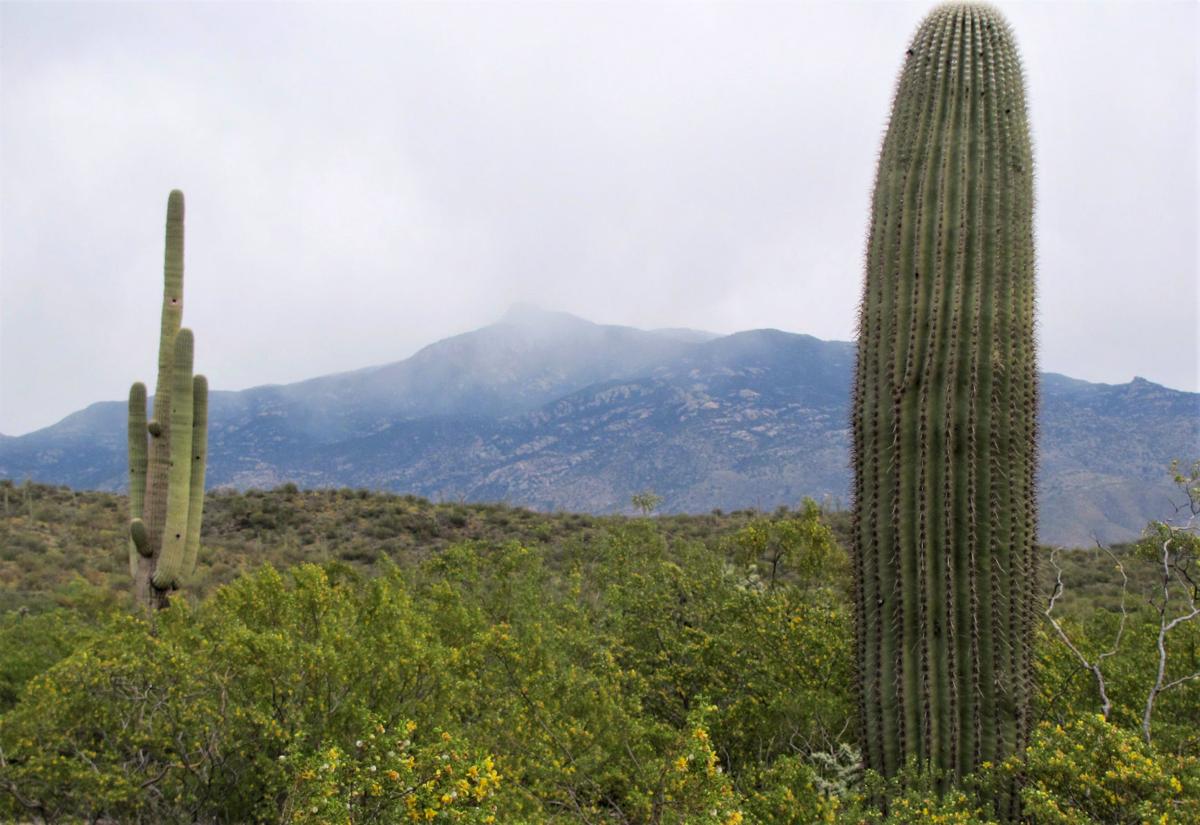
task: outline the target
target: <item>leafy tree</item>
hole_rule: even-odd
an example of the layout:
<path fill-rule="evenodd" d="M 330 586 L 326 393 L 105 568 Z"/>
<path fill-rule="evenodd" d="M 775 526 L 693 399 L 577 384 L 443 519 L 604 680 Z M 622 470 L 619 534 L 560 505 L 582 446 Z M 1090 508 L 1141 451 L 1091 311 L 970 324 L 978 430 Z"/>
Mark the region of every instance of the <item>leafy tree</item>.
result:
<path fill-rule="evenodd" d="M 630 499 L 634 507 L 644 516 L 648 516 L 662 503 L 662 497 L 648 490 L 634 494 Z"/>
<path fill-rule="evenodd" d="M 846 574 L 848 560 L 844 551 L 838 544 L 832 531 L 822 520 L 819 505 L 813 500 L 806 497 L 797 513 L 774 519 L 756 519 L 736 532 L 731 539 L 735 556 L 744 563 L 761 566 L 761 573 L 766 575 L 769 586 L 774 587 L 786 569 L 805 587 L 824 585 L 843 578 Z"/>

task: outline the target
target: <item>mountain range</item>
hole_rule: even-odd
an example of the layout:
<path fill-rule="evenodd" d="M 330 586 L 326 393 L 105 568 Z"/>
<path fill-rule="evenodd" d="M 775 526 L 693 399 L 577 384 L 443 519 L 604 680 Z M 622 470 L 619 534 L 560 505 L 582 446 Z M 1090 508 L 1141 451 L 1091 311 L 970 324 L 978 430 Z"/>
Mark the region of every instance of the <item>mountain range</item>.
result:
<path fill-rule="evenodd" d="M 520 304 L 493 325 L 436 342 L 403 361 L 299 382 L 210 394 L 208 484 L 212 486 L 267 487 L 290 481 L 303 486 L 355 486 L 414 493 L 437 500 L 504 501 L 537 509 L 606 512 L 628 510 L 632 493 L 653 489 L 667 512 L 795 505 L 804 496 L 846 504 L 849 485 L 849 396 L 855 345 L 768 329 L 720 335 L 685 329 L 649 330 L 595 324 L 577 317 Z M 1129 540 L 1151 519 L 1170 517 L 1174 490 L 1166 470 L 1172 459 L 1200 459 L 1200 394 L 1172 390 L 1139 378 L 1122 385 L 1096 384 L 1048 373 L 1041 380 L 1039 502 L 1043 542 L 1075 545 Z M 99 402 L 44 429 L 20 437 L 0 436 L 0 477 L 119 491 L 126 483 L 125 402 Z"/>

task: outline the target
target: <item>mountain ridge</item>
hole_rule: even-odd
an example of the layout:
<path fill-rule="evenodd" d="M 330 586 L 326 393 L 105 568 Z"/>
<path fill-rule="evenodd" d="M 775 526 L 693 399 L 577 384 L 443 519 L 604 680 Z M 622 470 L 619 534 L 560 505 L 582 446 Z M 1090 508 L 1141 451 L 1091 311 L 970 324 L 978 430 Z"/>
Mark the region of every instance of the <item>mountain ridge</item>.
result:
<path fill-rule="evenodd" d="M 855 344 L 769 329 L 719 335 L 693 330 L 648 330 L 592 323 L 575 316 L 525 306 L 513 308 L 494 324 L 432 343 L 405 360 L 295 382 L 211 394 L 209 486 L 264 487 L 290 481 L 306 486 L 366 486 L 451 500 L 498 500 L 547 510 L 622 511 L 635 491 L 652 488 L 662 497 L 665 511 L 688 512 L 795 504 L 804 495 L 847 502 L 850 384 Z M 1200 454 L 1200 394 L 1170 390 L 1139 377 L 1126 384 L 1096 384 L 1048 372 L 1042 375 L 1040 498 L 1043 540 L 1073 544 L 1129 539 L 1150 519 L 1167 517 L 1168 463 Z M 119 490 L 125 486 L 125 403 L 100 401 L 32 434 L 0 437 L 0 477 L 70 484 L 74 487 Z"/>

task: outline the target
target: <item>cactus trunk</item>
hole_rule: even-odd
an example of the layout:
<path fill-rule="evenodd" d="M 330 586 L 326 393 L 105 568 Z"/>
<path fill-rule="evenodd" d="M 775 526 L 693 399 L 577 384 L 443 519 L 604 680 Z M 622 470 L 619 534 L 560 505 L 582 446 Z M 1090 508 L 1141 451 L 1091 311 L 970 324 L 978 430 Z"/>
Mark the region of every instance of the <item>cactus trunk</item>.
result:
<path fill-rule="evenodd" d="M 983 5 L 957 4 L 939 7 L 923 22 L 906 54 L 877 171 L 860 316 L 853 412 L 854 512 L 853 537 L 859 691 L 864 757 L 869 767 L 890 776 L 911 760 L 954 778 L 1021 750 L 1028 734 L 1035 575 L 1036 513 L 1034 495 L 1036 387 L 1031 157 L 1021 70 L 1011 33 L 999 13 Z"/>
<path fill-rule="evenodd" d="M 161 544 L 161 550 L 152 580 L 156 588 L 165 590 L 177 584 L 182 566 L 187 533 L 188 509 L 190 504 L 191 456 L 193 420 L 193 368 L 194 346 L 192 332 L 182 328 L 175 337 L 170 410 L 170 458 L 168 476 L 166 519 Z"/>
<path fill-rule="evenodd" d="M 207 385 L 202 375 L 193 377 L 193 337 L 190 330 L 181 329 L 183 297 L 184 202 L 182 192 L 172 191 L 168 201 L 164 263 L 164 286 L 158 359 L 158 375 L 151 422 L 145 422 L 145 388 L 139 383 L 131 388 L 129 420 L 130 492 L 130 561 L 136 600 L 150 608 L 165 607 L 169 591 L 175 589 L 194 563 L 199 536 L 203 494 Z M 198 400 L 193 387 L 201 387 Z"/>

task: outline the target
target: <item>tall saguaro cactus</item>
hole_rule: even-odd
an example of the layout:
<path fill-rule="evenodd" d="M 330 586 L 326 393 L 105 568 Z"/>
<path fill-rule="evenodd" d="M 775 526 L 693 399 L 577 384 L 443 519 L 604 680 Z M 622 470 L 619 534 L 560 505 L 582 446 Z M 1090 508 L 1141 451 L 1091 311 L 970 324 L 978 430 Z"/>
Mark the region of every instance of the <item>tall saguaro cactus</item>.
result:
<path fill-rule="evenodd" d="M 854 513 L 853 541 L 862 742 L 867 765 L 889 776 L 911 760 L 959 777 L 987 761 L 995 762 L 1021 749 L 1028 735 L 1031 692 L 1031 648 L 1036 580 L 1035 427 L 1037 384 L 1034 338 L 1034 277 L 1032 163 L 1021 68 L 1011 32 L 998 12 L 983 5 L 955 4 L 938 7 L 924 20 L 906 53 L 879 162 L 874 193 L 860 321 L 853 410 Z"/>
<path fill-rule="evenodd" d="M 198 550 L 203 501 L 207 435 L 207 382 L 203 375 L 193 376 L 193 335 L 190 329 L 181 328 L 183 297 L 184 198 L 180 190 L 171 191 L 168 201 L 164 269 L 164 290 L 158 358 L 158 372 L 152 420 L 146 422 L 146 387 L 138 381 L 130 389 L 128 426 L 131 518 L 129 552 L 136 599 L 149 608 L 166 607 L 168 594 L 193 572 Z"/>

